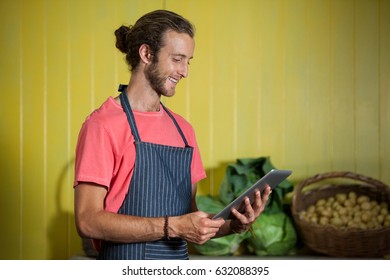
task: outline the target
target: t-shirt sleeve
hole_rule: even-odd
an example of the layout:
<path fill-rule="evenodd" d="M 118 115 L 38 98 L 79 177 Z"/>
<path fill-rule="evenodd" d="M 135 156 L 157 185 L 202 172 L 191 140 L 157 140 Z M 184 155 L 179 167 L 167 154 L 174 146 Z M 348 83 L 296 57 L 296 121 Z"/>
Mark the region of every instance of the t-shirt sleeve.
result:
<path fill-rule="evenodd" d="M 84 123 L 80 131 L 76 148 L 75 169 L 75 173 L 74 186 L 77 186 L 81 182 L 87 182 L 105 186 L 109 188 L 114 166 L 114 153 L 111 141 L 108 133 L 103 126 L 89 119 L 87 119 Z"/>
<path fill-rule="evenodd" d="M 192 184 L 195 184 L 205 178 L 206 178 L 206 172 L 205 172 L 198 147 L 197 146 L 194 150 L 194 157 L 192 163 L 192 169 L 193 171 L 191 176 L 191 180 Z"/>
<path fill-rule="evenodd" d="M 194 149 L 193 153 L 193 157 L 191 165 L 191 180 L 192 184 L 195 184 L 206 177 L 206 173 L 204 169 L 203 163 L 201 158 L 201 154 L 197 143 L 195 133 L 192 127 L 191 131 L 191 135 L 189 140 L 190 144 Z"/>

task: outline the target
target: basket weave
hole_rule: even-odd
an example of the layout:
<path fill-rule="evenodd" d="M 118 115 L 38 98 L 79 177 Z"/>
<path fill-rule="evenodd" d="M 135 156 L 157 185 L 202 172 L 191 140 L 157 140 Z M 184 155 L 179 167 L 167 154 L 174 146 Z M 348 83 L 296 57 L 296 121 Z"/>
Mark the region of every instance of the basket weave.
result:
<path fill-rule="evenodd" d="M 363 257 L 367 258 L 378 257 L 382 257 L 390 254 L 390 227 L 384 227 L 377 229 L 339 228 L 314 224 L 300 218 L 299 213 L 320 199 L 329 197 L 339 193 L 348 193 L 353 190 L 358 195 L 365 195 L 378 202 L 387 202 L 390 206 L 390 188 L 382 182 L 369 177 L 350 172 L 330 172 L 328 173 L 318 174 L 303 181 L 296 186 L 292 204 L 292 215 L 297 228 L 298 233 L 307 247 L 316 252 L 334 257 Z M 325 184 L 308 191 L 302 192 L 303 188 L 313 184 L 331 178 L 348 178 L 359 182 L 354 184 Z"/>

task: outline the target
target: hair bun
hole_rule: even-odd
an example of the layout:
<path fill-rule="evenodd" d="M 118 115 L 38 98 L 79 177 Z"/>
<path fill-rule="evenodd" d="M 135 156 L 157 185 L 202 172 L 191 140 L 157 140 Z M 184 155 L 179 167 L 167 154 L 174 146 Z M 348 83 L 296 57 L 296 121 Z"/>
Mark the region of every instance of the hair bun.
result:
<path fill-rule="evenodd" d="M 130 31 L 132 26 L 126 26 L 122 25 L 115 31 L 116 41 L 116 47 L 123 53 L 127 53 L 128 50 L 127 37 Z"/>

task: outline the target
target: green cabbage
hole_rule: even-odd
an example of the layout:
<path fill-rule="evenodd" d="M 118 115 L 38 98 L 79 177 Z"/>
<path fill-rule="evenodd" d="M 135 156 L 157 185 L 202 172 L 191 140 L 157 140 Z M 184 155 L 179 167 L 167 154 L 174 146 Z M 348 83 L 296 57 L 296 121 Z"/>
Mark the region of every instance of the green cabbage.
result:
<path fill-rule="evenodd" d="M 245 240 L 247 236 L 247 232 L 243 234 L 233 234 L 218 238 L 211 239 L 202 245 L 193 244 L 195 248 L 201 255 L 212 256 L 216 256 L 233 255 L 238 249 L 243 240 Z"/>
<path fill-rule="evenodd" d="M 275 214 L 263 213 L 260 216 L 252 226 L 254 236 L 249 237 L 247 240 L 247 246 L 250 252 L 254 253 L 261 256 L 271 255 L 274 256 L 282 256 L 291 253 L 295 247 L 297 240 L 297 236 L 291 218 L 282 212 L 280 212 Z"/>
<path fill-rule="evenodd" d="M 243 240 L 247 238 L 247 234 L 233 234 L 226 236 L 212 239 L 201 245 L 194 244 L 195 249 L 202 255 L 213 256 L 231 255 L 235 253 L 240 246 Z M 224 208 L 224 204 L 216 198 L 211 197 L 210 195 L 205 196 L 201 195 L 196 197 L 198 209 L 207 213 L 215 214 Z"/>

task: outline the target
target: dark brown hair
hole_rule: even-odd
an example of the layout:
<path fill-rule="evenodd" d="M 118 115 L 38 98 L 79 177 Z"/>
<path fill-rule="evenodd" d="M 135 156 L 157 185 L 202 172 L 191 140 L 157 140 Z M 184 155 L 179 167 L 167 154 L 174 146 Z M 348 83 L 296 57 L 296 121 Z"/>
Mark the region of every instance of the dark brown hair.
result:
<path fill-rule="evenodd" d="M 186 33 L 192 38 L 194 37 L 195 29 L 193 25 L 188 20 L 173 12 L 165 10 L 157 10 L 146 14 L 139 19 L 134 25 L 126 26 L 123 25 L 115 31 L 116 41 L 116 46 L 122 53 L 126 54 L 126 60 L 132 72 L 136 69 L 140 62 L 139 49 L 142 44 L 147 44 L 150 48 L 154 60 L 156 60 L 159 52 L 164 43 L 163 40 L 163 35 L 168 31 L 172 30 L 181 33 Z"/>

